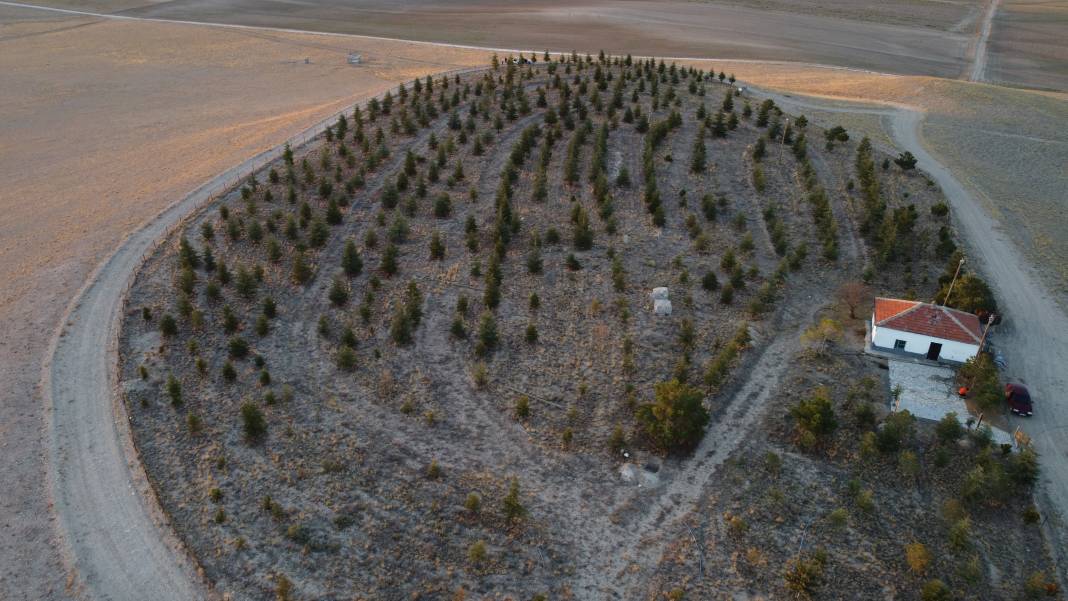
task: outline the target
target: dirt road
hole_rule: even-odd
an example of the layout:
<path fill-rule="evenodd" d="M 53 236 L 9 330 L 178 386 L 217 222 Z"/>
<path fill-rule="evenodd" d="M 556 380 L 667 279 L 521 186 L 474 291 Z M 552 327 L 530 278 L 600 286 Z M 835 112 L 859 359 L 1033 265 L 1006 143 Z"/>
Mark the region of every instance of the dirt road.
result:
<path fill-rule="evenodd" d="M 977 82 L 985 80 L 985 76 L 987 60 L 987 44 L 991 31 L 994 17 L 998 10 L 999 0 L 988 0 L 982 19 L 978 26 L 977 35 L 972 48 L 972 56 L 968 80 Z"/>
<path fill-rule="evenodd" d="M 1031 420 L 1012 419 L 1013 423 L 1028 433 L 1041 457 L 1042 481 L 1038 491 L 1040 507 L 1049 518 L 1050 545 L 1061 573 L 1061 580 L 1065 582 L 1068 533 L 1064 520 L 1068 513 L 1068 408 L 1068 397 L 1062 392 L 1068 388 L 1068 378 L 1064 370 L 1068 362 L 1068 319 L 1010 240 L 953 175 L 926 151 L 922 143 L 922 113 L 900 109 L 892 119 L 892 132 L 894 139 L 918 158 L 918 166 L 927 172 L 941 187 L 951 204 L 957 225 L 962 232 L 971 264 L 991 283 L 1006 321 L 995 330 L 994 339 L 1008 361 L 1005 376 L 1027 384 L 1036 402 L 1036 417 Z"/>

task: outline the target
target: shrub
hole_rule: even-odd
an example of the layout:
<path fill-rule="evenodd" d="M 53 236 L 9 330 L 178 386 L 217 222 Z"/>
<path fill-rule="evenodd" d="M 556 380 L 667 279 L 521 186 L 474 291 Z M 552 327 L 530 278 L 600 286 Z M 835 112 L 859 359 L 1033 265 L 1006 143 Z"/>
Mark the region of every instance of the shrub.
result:
<path fill-rule="evenodd" d="M 445 246 L 439 233 L 436 230 L 432 235 L 430 243 L 430 258 L 434 260 L 442 260 L 445 256 Z"/>
<path fill-rule="evenodd" d="M 312 276 L 312 270 L 303 253 L 299 251 L 294 256 L 292 268 L 292 278 L 296 284 L 303 285 L 309 282 Z"/>
<path fill-rule="evenodd" d="M 828 524 L 832 527 L 840 530 L 846 526 L 848 517 L 848 512 L 843 508 L 838 508 L 828 513 L 827 518 Z"/>
<path fill-rule="evenodd" d="M 915 168 L 917 161 L 916 157 L 909 151 L 905 151 L 898 156 L 894 161 L 903 171 L 908 171 Z"/>
<path fill-rule="evenodd" d="M 710 270 L 702 277 L 701 284 L 703 289 L 710 292 L 716 290 L 719 286 L 719 282 L 715 272 Z"/>
<path fill-rule="evenodd" d="M 475 514 L 479 512 L 481 508 L 481 498 L 476 493 L 472 492 L 467 495 L 464 506 L 467 511 L 473 514 Z"/>
<path fill-rule="evenodd" d="M 164 314 L 160 320 L 160 330 L 163 337 L 172 337 L 178 334 L 177 322 L 174 317 L 169 314 Z"/>
<path fill-rule="evenodd" d="M 707 365 L 704 376 L 704 382 L 707 387 L 713 390 L 719 388 L 724 382 L 734 361 L 749 342 L 748 324 L 743 323 L 739 327 L 734 336 Z"/>
<path fill-rule="evenodd" d="M 397 261 L 398 257 L 398 248 L 391 242 L 386 248 L 383 253 L 380 267 L 382 271 L 387 277 L 391 277 L 397 273 L 398 269 L 398 265 Z"/>
<path fill-rule="evenodd" d="M 330 301 L 335 307 L 340 307 L 347 303 L 349 299 L 349 291 L 346 282 L 340 277 L 335 277 L 328 295 Z"/>
<path fill-rule="evenodd" d="M 201 433 L 203 429 L 203 421 L 199 416 L 193 413 L 187 413 L 187 424 L 190 434 L 197 435 Z"/>
<path fill-rule="evenodd" d="M 435 200 L 433 209 L 435 218 L 447 218 L 451 214 L 452 206 L 450 198 L 447 193 L 441 193 Z M 456 166 L 460 166 L 458 162 Z"/>
<path fill-rule="evenodd" d="M 345 345 L 340 348 L 337 354 L 337 363 L 339 368 L 346 371 L 351 371 L 355 369 L 357 358 L 355 351 L 349 346 Z"/>
<path fill-rule="evenodd" d="M 531 344 L 535 344 L 538 340 L 538 332 L 536 326 L 533 324 L 528 324 L 525 334 L 525 339 L 527 343 Z"/>
<path fill-rule="evenodd" d="M 481 318 L 478 333 L 478 340 L 476 346 L 476 353 L 482 357 L 495 351 L 499 343 L 499 338 L 496 321 L 492 313 L 486 311 Z"/>
<path fill-rule="evenodd" d="M 622 427 L 617 425 L 614 429 L 608 441 L 608 446 L 611 451 L 617 453 L 622 452 L 626 446 L 626 439 L 624 431 Z"/>
<path fill-rule="evenodd" d="M 1021 516 L 1025 524 L 1037 524 L 1041 519 L 1041 515 L 1037 508 L 1033 505 L 1031 505 L 1024 510 Z"/>
<path fill-rule="evenodd" d="M 515 404 L 514 415 L 517 420 L 524 420 L 528 418 L 530 414 L 529 399 L 526 395 L 522 395 L 517 398 Z"/>
<path fill-rule="evenodd" d="M 732 283 L 728 282 L 722 287 L 720 295 L 720 302 L 725 305 L 729 305 L 732 304 L 734 295 L 734 287 Z"/>
<path fill-rule="evenodd" d="M 508 494 L 504 498 L 502 502 L 502 511 L 507 521 L 514 522 L 521 520 L 527 515 L 527 511 L 520 501 L 520 490 L 517 478 L 513 478 L 510 485 Z"/>
<path fill-rule="evenodd" d="M 906 545 L 905 550 L 906 561 L 912 571 L 917 574 L 924 574 L 931 562 L 931 555 L 924 543 L 914 542 Z"/>
<path fill-rule="evenodd" d="M 181 383 L 172 375 L 168 376 L 167 384 L 166 385 L 168 396 L 170 397 L 172 405 L 176 407 L 182 405 L 182 400 Z"/>
<path fill-rule="evenodd" d="M 466 339 L 467 333 L 463 319 L 459 316 L 455 317 L 450 326 L 450 335 L 458 339 Z"/>
<path fill-rule="evenodd" d="M 965 431 L 955 412 L 950 412 L 943 417 L 938 423 L 935 428 L 936 435 L 942 444 L 947 444 L 955 442 L 963 436 Z"/>
<path fill-rule="evenodd" d="M 886 454 L 896 453 L 912 435 L 914 424 L 914 418 L 907 410 L 889 414 L 875 436 L 878 450 Z"/>
<path fill-rule="evenodd" d="M 353 240 L 348 240 L 344 248 L 342 259 L 342 267 L 346 275 L 353 277 L 358 275 L 362 272 L 363 264 L 362 259 Z"/>
<path fill-rule="evenodd" d="M 645 433 L 657 447 L 669 451 L 677 451 L 689 449 L 696 445 L 704 434 L 704 429 L 709 419 L 709 415 L 703 404 L 703 392 L 674 379 L 656 384 L 653 402 L 641 405 L 637 411 L 637 418 Z"/>
<path fill-rule="evenodd" d="M 795 419 L 799 435 L 809 434 L 814 441 L 826 439 L 834 432 L 838 425 L 828 391 L 824 386 L 815 389 L 809 398 L 801 400 L 791 409 L 791 413 Z"/>
<path fill-rule="evenodd" d="M 486 545 L 484 541 L 479 540 L 471 545 L 468 550 L 468 559 L 472 564 L 479 565 L 486 561 L 487 555 Z"/>
<path fill-rule="evenodd" d="M 242 359 L 248 356 L 249 350 L 249 346 L 247 341 L 240 337 L 232 337 L 228 343 L 229 357 L 236 359 Z"/>
<path fill-rule="evenodd" d="M 1036 599 L 1042 596 L 1057 597 L 1058 587 L 1056 582 L 1048 580 L 1046 574 L 1042 571 L 1034 571 L 1028 578 L 1024 587 L 1024 592 L 1027 597 L 1032 599 Z"/>
<path fill-rule="evenodd" d="M 898 465 L 899 471 L 904 478 L 913 479 L 918 475 L 919 469 L 919 465 L 917 457 L 915 453 L 904 449 L 899 455 L 898 460 Z"/>
<path fill-rule="evenodd" d="M 1026 448 L 1011 456 L 1006 464 L 1008 477 L 1019 487 L 1029 489 L 1037 481 L 1039 470 L 1037 455 L 1034 451 Z"/>
<path fill-rule="evenodd" d="M 798 557 L 788 562 L 786 570 L 783 575 L 786 588 L 802 599 L 810 599 L 823 583 L 826 560 L 826 554 L 822 551 L 818 551 L 811 555 Z"/>
<path fill-rule="evenodd" d="M 967 517 L 962 517 L 956 521 L 950 529 L 948 537 L 949 543 L 954 549 L 961 550 L 965 550 L 970 546 L 971 528 L 971 520 Z"/>
<path fill-rule="evenodd" d="M 472 373 L 472 378 L 477 389 L 484 389 L 488 382 L 488 373 L 486 365 L 481 362 L 475 364 Z"/>
<path fill-rule="evenodd" d="M 933 579 L 926 582 L 923 587 L 921 593 L 921 597 L 923 601 L 951 601 L 952 597 L 952 593 L 946 584 L 942 581 L 938 579 Z"/>
<path fill-rule="evenodd" d="M 576 205 L 576 211 L 574 217 L 574 228 L 573 239 L 574 247 L 578 250 L 588 250 L 592 247 L 593 239 L 593 232 L 589 222 L 589 218 L 587 213 L 581 205 Z"/>
<path fill-rule="evenodd" d="M 442 475 L 442 470 L 440 466 L 436 460 L 432 460 L 428 466 L 426 472 L 426 474 L 429 479 L 439 479 Z"/>
<path fill-rule="evenodd" d="M 246 437 L 249 441 L 254 442 L 261 440 L 266 434 L 267 430 L 267 424 L 265 416 L 259 408 L 251 402 L 244 402 L 240 409 L 243 428 Z"/>

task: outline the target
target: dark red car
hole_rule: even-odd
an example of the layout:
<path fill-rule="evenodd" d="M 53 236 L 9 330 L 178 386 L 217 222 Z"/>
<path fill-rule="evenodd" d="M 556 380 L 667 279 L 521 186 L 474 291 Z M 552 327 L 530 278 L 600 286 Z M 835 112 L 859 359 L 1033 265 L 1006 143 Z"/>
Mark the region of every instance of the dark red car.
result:
<path fill-rule="evenodd" d="M 1020 384 L 1014 384 L 1010 383 L 1005 386 L 1005 394 L 1006 400 L 1011 411 L 1017 415 L 1029 417 L 1033 415 L 1033 404 L 1029 392 L 1026 387 Z"/>

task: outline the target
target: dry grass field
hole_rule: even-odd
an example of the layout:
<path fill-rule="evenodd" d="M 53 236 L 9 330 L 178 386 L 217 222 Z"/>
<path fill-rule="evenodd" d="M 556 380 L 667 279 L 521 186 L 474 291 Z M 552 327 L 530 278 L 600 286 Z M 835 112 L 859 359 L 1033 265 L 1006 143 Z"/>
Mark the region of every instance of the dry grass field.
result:
<path fill-rule="evenodd" d="M 48 341 L 63 311 L 95 265 L 138 225 L 216 174 L 358 100 L 416 75 L 484 62 L 485 52 L 441 49 L 429 54 L 423 46 L 387 42 L 362 44 L 366 65 L 357 68 L 345 64 L 350 45 L 343 39 L 306 35 L 244 33 L 203 27 L 61 17 L 0 6 L 0 122 L 0 173 L 6 182 L 0 192 L 0 366 L 0 439 L 3 443 L 5 492 L 0 503 L 0 517 L 7 533 L 0 541 L 0 598 L 47 598 L 62 591 L 65 575 L 55 563 L 44 480 L 41 402 L 35 391 Z"/>
<path fill-rule="evenodd" d="M 184 0 L 166 2 L 127 0 L 117 5 L 93 0 L 45 0 L 50 6 L 171 19 L 219 22 L 412 39 L 493 47 L 625 52 L 658 56 L 701 56 L 757 60 L 788 60 L 856 67 L 884 72 L 957 78 L 968 72 L 969 53 L 986 4 L 975 0 L 897 0 L 893 2 L 860 3 L 843 0 L 738 0 L 685 2 L 681 0 L 612 2 L 593 0 L 577 3 L 554 0 L 533 4 L 525 0 L 500 3 L 481 0 L 404 2 L 335 0 L 309 5 L 267 0 L 230 0 L 224 3 Z M 1010 85 L 1061 90 L 1068 89 L 1068 45 L 1064 33 L 1068 20 L 1068 7 L 1064 2 L 1001 1 L 995 16 L 988 44 L 986 80 Z"/>
<path fill-rule="evenodd" d="M 765 60 L 794 60 L 841 65 L 891 72 L 958 77 L 966 67 L 966 51 L 979 2 L 920 2 L 900 0 L 859 9 L 849 3 L 787 2 L 766 6 L 760 4 L 633 0 L 622 2 L 591 0 L 578 3 L 561 0 L 492 2 L 484 0 L 409 2 L 333 0 L 311 4 L 263 0 L 231 0 L 224 2 L 178 0 L 125 10 L 124 15 L 314 30 L 504 48 L 624 52 L 656 56 L 702 56 Z M 81 1 L 62 0 L 44 3 L 72 8 L 82 7 Z M 89 2 L 86 6 L 99 8 L 99 3 Z"/>
<path fill-rule="evenodd" d="M 988 47 L 987 81 L 1045 89 L 1068 90 L 1068 8 L 1068 2 L 1060 1 L 1043 2 L 1024 0 L 1008 0 L 1002 2 L 994 20 Z"/>

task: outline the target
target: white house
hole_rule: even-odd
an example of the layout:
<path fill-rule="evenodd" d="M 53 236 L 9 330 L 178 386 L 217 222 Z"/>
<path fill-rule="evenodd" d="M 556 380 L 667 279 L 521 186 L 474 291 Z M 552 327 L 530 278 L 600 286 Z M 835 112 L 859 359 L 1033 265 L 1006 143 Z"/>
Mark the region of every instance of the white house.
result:
<path fill-rule="evenodd" d="M 882 298 L 876 298 L 872 320 L 872 346 L 876 348 L 925 357 L 930 360 L 962 363 L 978 353 L 982 336 L 979 318 L 972 314 L 946 307 L 916 301 Z"/>

